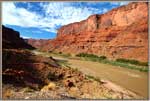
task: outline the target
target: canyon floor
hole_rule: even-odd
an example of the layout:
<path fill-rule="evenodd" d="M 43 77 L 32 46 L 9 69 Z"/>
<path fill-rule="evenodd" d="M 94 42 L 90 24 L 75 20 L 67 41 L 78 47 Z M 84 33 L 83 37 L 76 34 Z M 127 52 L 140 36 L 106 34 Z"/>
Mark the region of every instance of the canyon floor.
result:
<path fill-rule="evenodd" d="M 47 53 L 35 50 L 35 51 L 32 52 L 36 54 L 37 55 L 41 55 L 47 57 L 51 56 L 55 59 L 60 61 L 64 61 L 63 63 L 68 66 L 72 68 L 74 68 L 80 71 L 86 75 L 89 75 L 95 78 L 103 80 L 118 85 L 127 89 L 131 91 L 136 93 L 137 94 L 146 98 L 148 97 L 148 74 L 147 72 L 143 72 L 136 70 L 126 68 L 118 66 L 114 66 L 107 64 L 100 63 L 91 61 L 82 60 L 78 58 L 71 58 L 63 56 L 62 56 L 55 54 Z M 118 89 L 117 85 L 114 89 Z M 107 85 L 110 87 L 111 87 L 111 85 Z"/>

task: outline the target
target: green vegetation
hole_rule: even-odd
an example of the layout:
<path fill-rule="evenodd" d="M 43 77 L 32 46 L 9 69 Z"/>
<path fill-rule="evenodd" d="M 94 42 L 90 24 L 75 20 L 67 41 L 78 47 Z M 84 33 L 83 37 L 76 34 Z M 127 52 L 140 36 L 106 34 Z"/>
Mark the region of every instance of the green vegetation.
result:
<path fill-rule="evenodd" d="M 127 59 L 120 58 L 115 60 L 118 62 L 127 63 L 128 63 L 136 65 L 144 66 L 148 66 L 148 62 L 139 62 L 141 61 Z"/>
<path fill-rule="evenodd" d="M 140 70 L 138 71 L 148 72 L 148 66 L 140 66 L 126 63 L 114 61 L 108 60 L 104 60 L 106 61 L 101 61 L 102 63 L 109 64 L 116 66 L 123 67 L 131 69 Z"/>
<path fill-rule="evenodd" d="M 98 56 L 91 54 L 82 53 L 75 55 L 78 57 L 83 57 L 84 60 L 95 61 L 93 62 L 98 62 L 106 64 L 110 64 L 116 66 L 123 67 L 131 69 L 140 70 L 138 71 L 148 72 L 148 62 L 142 62 L 135 60 L 124 59 L 122 58 L 114 60 L 116 61 L 110 60 L 108 60 L 106 56 Z"/>
<path fill-rule="evenodd" d="M 80 53 L 75 56 L 79 57 L 83 57 L 88 58 L 93 61 L 99 61 L 107 59 L 107 57 L 105 56 L 99 56 L 92 54 Z"/>
<path fill-rule="evenodd" d="M 98 56 L 93 54 L 80 53 L 75 56 L 82 57 L 89 57 L 94 58 L 98 58 Z"/>

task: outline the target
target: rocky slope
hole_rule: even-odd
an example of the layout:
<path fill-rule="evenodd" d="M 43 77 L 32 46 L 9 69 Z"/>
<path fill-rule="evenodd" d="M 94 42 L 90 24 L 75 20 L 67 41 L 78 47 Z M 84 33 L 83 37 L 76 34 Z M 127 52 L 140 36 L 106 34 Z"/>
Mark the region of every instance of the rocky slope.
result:
<path fill-rule="evenodd" d="M 64 26 L 59 29 L 56 38 L 43 45 L 41 45 L 43 50 L 49 51 L 53 51 L 67 53 L 75 54 L 82 53 L 88 53 L 95 54 L 101 56 L 105 56 L 111 59 L 123 58 L 130 59 L 135 59 L 141 61 L 148 61 L 148 3 L 144 2 L 135 2 L 127 5 L 116 8 L 104 14 L 98 15 L 92 15 L 85 20 L 78 22 L 72 23 Z M 36 46 L 35 42 L 28 41 L 31 45 Z"/>

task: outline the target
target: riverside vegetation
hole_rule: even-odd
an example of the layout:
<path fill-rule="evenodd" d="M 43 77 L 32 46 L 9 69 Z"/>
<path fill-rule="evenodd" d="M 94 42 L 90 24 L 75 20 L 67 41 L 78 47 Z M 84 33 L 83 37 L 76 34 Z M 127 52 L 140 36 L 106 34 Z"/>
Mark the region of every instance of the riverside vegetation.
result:
<path fill-rule="evenodd" d="M 98 62 L 106 64 L 108 64 L 121 67 L 132 69 L 141 71 L 142 72 L 148 72 L 148 62 L 142 62 L 137 60 L 131 59 L 129 59 L 119 58 L 115 60 L 111 60 L 109 59 L 105 56 L 98 56 L 93 54 L 81 53 L 77 54 L 74 56 L 73 56 L 70 54 L 69 53 L 67 54 L 60 52 L 49 52 L 46 54 L 54 54 L 52 55 L 56 56 L 54 55 L 59 56 L 70 58 L 75 58 L 76 60 L 78 56 L 81 60 L 84 60 Z M 39 49 L 38 51 L 40 51 Z"/>
<path fill-rule="evenodd" d="M 106 56 L 99 56 L 91 54 L 82 53 L 75 55 L 78 57 L 82 57 L 86 60 L 88 60 L 98 62 L 109 64 L 122 67 L 133 69 L 145 72 L 148 72 L 148 62 L 141 62 L 136 60 L 126 59 L 121 58 L 114 60 L 108 60 Z"/>

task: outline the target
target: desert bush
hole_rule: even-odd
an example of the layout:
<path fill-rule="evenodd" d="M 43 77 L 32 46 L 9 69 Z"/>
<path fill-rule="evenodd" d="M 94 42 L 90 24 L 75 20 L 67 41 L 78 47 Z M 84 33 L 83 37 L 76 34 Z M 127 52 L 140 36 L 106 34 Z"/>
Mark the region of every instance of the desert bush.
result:
<path fill-rule="evenodd" d="M 94 58 L 98 58 L 98 56 L 93 54 L 81 53 L 80 53 L 75 56 L 82 57 L 89 57 Z"/>

